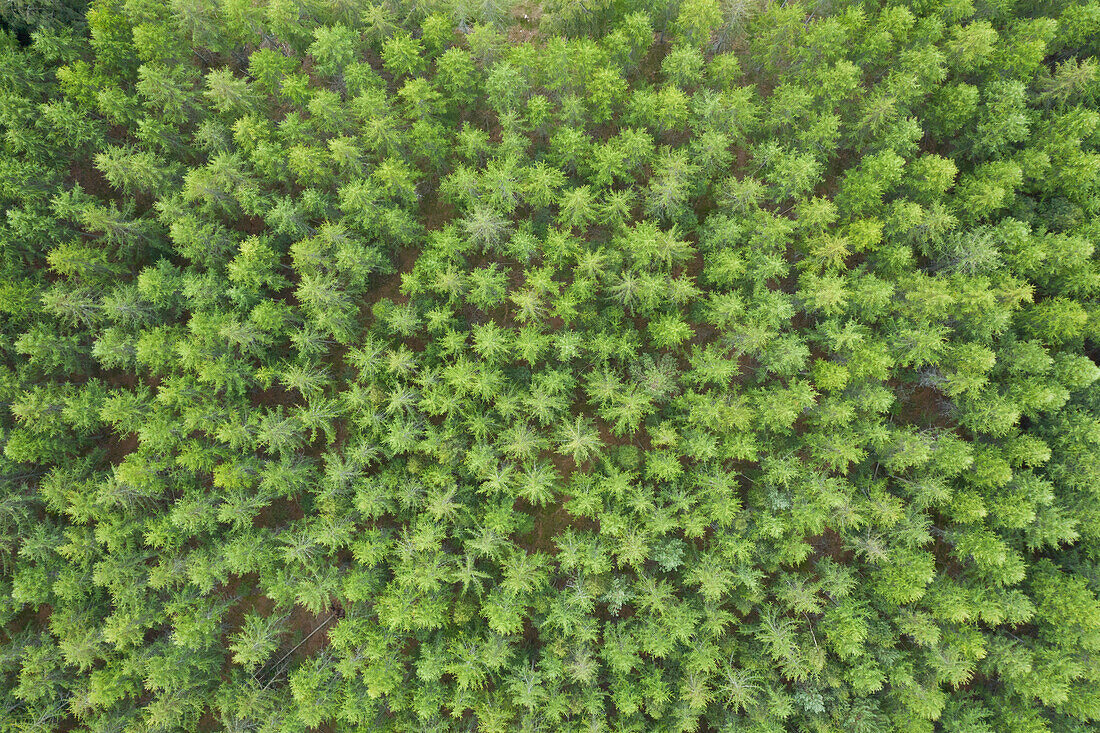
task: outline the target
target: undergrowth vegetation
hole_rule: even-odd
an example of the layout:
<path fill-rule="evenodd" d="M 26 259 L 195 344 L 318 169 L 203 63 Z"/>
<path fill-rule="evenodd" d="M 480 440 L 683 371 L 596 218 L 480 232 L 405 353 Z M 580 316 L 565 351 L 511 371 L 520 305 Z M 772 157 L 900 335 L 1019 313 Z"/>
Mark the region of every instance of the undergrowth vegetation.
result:
<path fill-rule="evenodd" d="M 48 8 L 15 3 L 21 35 L 0 33 L 0 732 L 152 733 L 156 731 L 632 731 L 1084 733 L 1100 721 L 1100 258 L 1100 3 L 1068 1 L 549 0 L 545 5 L 341 0 L 93 0 L 82 23 L 51 22 Z"/>

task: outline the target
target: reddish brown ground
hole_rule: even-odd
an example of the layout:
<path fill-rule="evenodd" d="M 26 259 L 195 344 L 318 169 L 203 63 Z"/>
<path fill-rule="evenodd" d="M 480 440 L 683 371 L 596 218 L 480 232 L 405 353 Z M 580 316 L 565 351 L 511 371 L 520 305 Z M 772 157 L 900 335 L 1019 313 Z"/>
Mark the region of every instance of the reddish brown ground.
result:
<path fill-rule="evenodd" d="M 813 548 L 813 552 L 806 563 L 811 564 L 824 557 L 829 557 L 842 564 L 847 564 L 853 559 L 853 553 L 844 546 L 843 538 L 834 530 L 827 527 L 821 534 L 805 539 Z"/>
<path fill-rule="evenodd" d="M 104 199 L 117 200 L 118 194 L 100 171 L 89 162 L 75 161 L 69 166 L 69 182 L 78 183 L 85 193 Z"/>
<path fill-rule="evenodd" d="M 516 543 L 529 552 L 540 552 L 555 556 L 559 550 L 552 540 L 570 527 L 583 530 L 598 531 L 598 523 L 586 517 L 575 517 L 569 513 L 566 507 L 570 497 L 562 496 L 554 503 L 537 509 L 527 508 L 526 512 L 531 515 L 534 521 L 534 528 L 529 532 L 515 538 Z"/>
<path fill-rule="evenodd" d="M 924 428 L 938 427 L 943 428 L 951 427 L 949 416 L 950 403 L 944 395 L 934 387 L 929 386 L 892 383 L 897 399 L 895 409 L 899 421 Z"/>
<path fill-rule="evenodd" d="M 118 465 L 129 454 L 137 449 L 139 444 L 139 437 L 135 432 L 118 438 L 113 432 L 107 437 L 99 441 L 98 446 L 104 450 L 104 461 L 113 465 Z"/>
<path fill-rule="evenodd" d="M 513 6 L 510 12 L 512 23 L 508 29 L 507 36 L 510 44 L 527 43 L 536 43 L 541 40 L 539 27 L 543 13 L 541 4 L 528 0 Z"/>

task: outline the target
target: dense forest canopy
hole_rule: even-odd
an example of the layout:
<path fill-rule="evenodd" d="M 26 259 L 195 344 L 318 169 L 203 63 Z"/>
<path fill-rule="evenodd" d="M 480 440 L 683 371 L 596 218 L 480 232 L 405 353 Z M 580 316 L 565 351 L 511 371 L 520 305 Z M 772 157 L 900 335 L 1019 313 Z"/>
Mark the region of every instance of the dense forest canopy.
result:
<path fill-rule="evenodd" d="M 93 0 L 15 1 L 0 14 L 0 732 L 600 731 L 1085 733 L 1100 722 L 1100 2 L 1067 0 L 550 0 L 510 6 L 495 0 Z"/>

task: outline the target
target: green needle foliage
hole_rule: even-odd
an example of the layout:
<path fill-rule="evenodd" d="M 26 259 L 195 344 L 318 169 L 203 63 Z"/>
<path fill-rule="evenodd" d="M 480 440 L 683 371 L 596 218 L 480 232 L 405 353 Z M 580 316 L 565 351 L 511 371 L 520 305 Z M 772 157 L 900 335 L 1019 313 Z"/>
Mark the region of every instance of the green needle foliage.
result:
<path fill-rule="evenodd" d="M 548 731 L 782 733 L 1084 733 L 1100 726 L 1100 13 L 1096 0 L 1024 3 L 959 0 L 709 0 L 533 3 L 294 0 L 7 2 L 0 19 L 0 733 Z"/>

